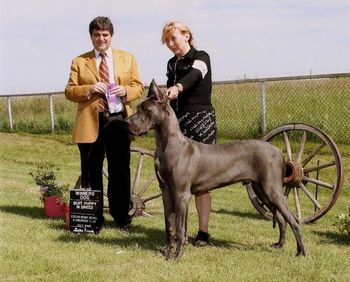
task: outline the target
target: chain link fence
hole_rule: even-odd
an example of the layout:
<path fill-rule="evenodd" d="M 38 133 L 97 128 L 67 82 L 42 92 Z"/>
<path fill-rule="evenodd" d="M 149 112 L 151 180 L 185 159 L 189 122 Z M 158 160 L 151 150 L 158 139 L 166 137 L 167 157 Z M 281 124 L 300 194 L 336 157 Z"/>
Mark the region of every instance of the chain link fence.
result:
<path fill-rule="evenodd" d="M 213 103 L 216 110 L 218 125 L 218 133 L 219 137 L 236 139 L 259 138 L 272 129 L 287 123 L 307 123 L 324 131 L 338 143 L 349 143 L 350 139 L 350 74 L 334 74 L 332 75 L 306 76 L 244 80 L 238 81 L 215 82 L 213 86 Z"/>
<path fill-rule="evenodd" d="M 350 143 L 350 73 L 339 74 L 317 75 L 274 78 L 236 80 L 232 81 L 221 81 L 213 83 L 212 101 L 216 111 L 219 138 L 233 139 L 261 138 L 264 134 L 272 129 L 287 123 L 306 123 L 314 126 L 324 131 L 333 138 L 336 143 Z M 0 131 L 33 131 L 40 132 L 39 123 L 46 123 L 46 131 L 64 132 L 69 133 L 73 125 L 75 112 L 75 105 L 64 97 L 62 92 L 48 93 L 0 95 Z M 148 92 L 147 86 L 144 95 Z M 132 105 L 136 107 L 137 102 Z"/>

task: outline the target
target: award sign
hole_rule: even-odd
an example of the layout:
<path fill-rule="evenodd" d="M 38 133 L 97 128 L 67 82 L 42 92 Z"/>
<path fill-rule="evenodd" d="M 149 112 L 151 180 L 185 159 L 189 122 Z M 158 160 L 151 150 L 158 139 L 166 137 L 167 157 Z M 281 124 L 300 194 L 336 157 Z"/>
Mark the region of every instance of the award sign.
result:
<path fill-rule="evenodd" d="M 78 189 L 71 189 L 70 192 L 70 230 L 74 233 L 98 233 L 100 230 L 100 225 L 98 221 L 98 212 L 101 208 L 101 202 L 99 201 L 101 192 L 96 190 Z"/>

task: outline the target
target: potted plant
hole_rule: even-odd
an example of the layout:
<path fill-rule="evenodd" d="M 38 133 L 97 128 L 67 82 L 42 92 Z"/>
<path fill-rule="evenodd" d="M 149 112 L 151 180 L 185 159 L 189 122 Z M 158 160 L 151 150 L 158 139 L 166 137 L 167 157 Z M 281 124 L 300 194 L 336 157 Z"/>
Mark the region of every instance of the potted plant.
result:
<path fill-rule="evenodd" d="M 56 174 L 59 169 L 53 165 L 48 163 L 46 164 L 40 164 L 35 171 L 32 171 L 29 173 L 32 177 L 37 185 L 40 187 L 41 197 L 44 203 L 44 209 L 46 217 L 65 217 L 65 211 L 66 203 L 64 202 L 62 197 L 69 191 L 69 184 L 58 185 L 56 181 Z"/>

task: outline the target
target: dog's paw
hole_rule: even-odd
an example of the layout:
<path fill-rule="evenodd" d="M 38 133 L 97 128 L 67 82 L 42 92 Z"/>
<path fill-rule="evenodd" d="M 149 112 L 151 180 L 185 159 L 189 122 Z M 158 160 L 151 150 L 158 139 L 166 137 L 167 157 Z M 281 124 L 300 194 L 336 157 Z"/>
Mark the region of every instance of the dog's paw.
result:
<path fill-rule="evenodd" d="M 176 244 L 169 244 L 165 246 L 160 250 L 161 253 L 167 260 L 172 259 L 175 257 Z"/>
<path fill-rule="evenodd" d="M 276 249 L 281 249 L 283 247 L 284 243 L 285 242 L 277 242 L 273 244 L 270 246 Z"/>
<path fill-rule="evenodd" d="M 298 248 L 296 255 L 297 256 L 307 256 L 307 252 L 306 252 L 305 248 Z"/>
<path fill-rule="evenodd" d="M 178 244 L 176 250 L 175 254 L 174 259 L 178 260 L 182 257 L 183 253 L 184 246 L 180 244 Z"/>

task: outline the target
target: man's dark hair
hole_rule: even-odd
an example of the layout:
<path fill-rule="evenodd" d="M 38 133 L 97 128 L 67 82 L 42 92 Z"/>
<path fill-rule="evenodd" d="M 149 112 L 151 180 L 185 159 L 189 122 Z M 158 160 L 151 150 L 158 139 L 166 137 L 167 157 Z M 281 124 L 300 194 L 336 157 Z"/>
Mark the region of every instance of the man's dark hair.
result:
<path fill-rule="evenodd" d="M 95 18 L 90 22 L 89 29 L 90 36 L 92 36 L 93 30 L 108 30 L 110 33 L 112 37 L 114 33 L 114 30 L 113 25 L 111 21 L 108 17 L 104 17 L 100 16 Z"/>

